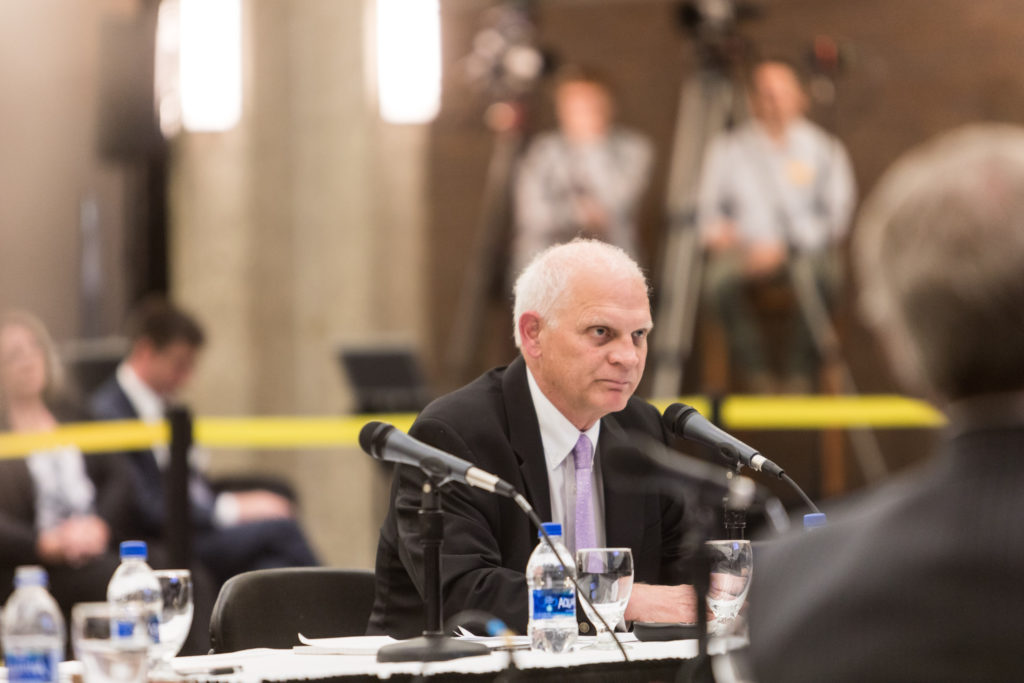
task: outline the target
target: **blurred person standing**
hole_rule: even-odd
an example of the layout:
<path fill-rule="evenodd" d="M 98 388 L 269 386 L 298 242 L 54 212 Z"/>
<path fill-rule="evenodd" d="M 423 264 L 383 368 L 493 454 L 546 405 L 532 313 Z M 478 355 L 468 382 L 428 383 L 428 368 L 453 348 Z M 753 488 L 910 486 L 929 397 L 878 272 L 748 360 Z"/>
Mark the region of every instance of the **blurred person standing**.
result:
<path fill-rule="evenodd" d="M 811 269 L 818 292 L 827 305 L 837 296 L 841 275 L 836 247 L 846 234 L 855 201 L 855 184 L 850 161 L 841 142 L 805 118 L 808 101 L 794 67 L 780 61 L 762 61 L 752 71 L 750 97 L 753 119 L 736 129 L 719 136 L 710 144 L 702 171 L 698 197 L 698 222 L 707 256 L 705 298 L 727 333 L 731 359 L 743 373 L 749 389 L 761 392 L 777 389 L 756 317 L 748 300 L 749 288 L 785 281 L 794 258 L 803 259 Z M 812 389 L 817 353 L 813 336 L 801 311 L 793 316 L 782 389 L 804 393 Z"/>
<path fill-rule="evenodd" d="M 638 244 L 636 216 L 639 204 L 648 184 L 652 160 L 652 149 L 648 140 L 638 133 L 613 124 L 614 104 L 611 89 L 602 77 L 587 69 L 573 66 L 563 68 L 557 77 L 554 98 L 558 129 L 539 134 L 529 146 L 517 172 L 515 188 L 515 233 L 512 254 L 512 273 L 519 273 L 533 256 L 549 246 L 568 241 L 578 236 L 596 238 L 620 247 L 635 258 Z"/>
<path fill-rule="evenodd" d="M 293 501 L 283 493 L 256 487 L 230 491 L 217 489 L 190 458 L 189 493 L 196 555 L 220 583 L 240 572 L 262 568 L 316 565 L 317 561 L 301 528 L 295 518 Z M 149 299 L 133 315 L 130 351 L 113 376 L 97 389 L 90 401 L 90 409 L 95 419 L 112 420 L 121 419 L 164 420 L 166 408 L 190 378 L 205 340 L 202 329 L 192 317 L 163 300 Z M 142 537 L 159 538 L 165 526 L 164 475 L 168 457 L 167 448 L 130 453 L 134 483 L 137 531 Z"/>
<path fill-rule="evenodd" d="M 885 681 L 1018 681 L 1024 636 L 1019 617 L 1024 613 L 1024 542 L 1019 523 L 1024 510 L 1024 128 L 993 124 L 969 126 L 942 136 L 903 156 L 882 178 L 861 212 L 854 247 L 864 318 L 874 328 L 903 384 L 929 397 L 949 418 L 939 450 L 930 460 L 842 509 L 830 511 L 827 527 L 765 544 L 757 558 L 750 598 L 750 649 L 755 678 L 762 683 Z"/>

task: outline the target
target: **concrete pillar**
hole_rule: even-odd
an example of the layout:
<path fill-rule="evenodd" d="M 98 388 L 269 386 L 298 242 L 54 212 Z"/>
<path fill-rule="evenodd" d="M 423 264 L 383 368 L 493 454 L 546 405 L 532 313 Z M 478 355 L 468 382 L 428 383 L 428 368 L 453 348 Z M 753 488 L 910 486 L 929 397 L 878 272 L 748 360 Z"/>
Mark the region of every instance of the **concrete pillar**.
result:
<path fill-rule="evenodd" d="M 197 314 L 209 332 L 210 343 L 189 394 L 199 415 L 340 414 L 352 405 L 334 354 L 341 344 L 401 339 L 418 345 L 423 336 L 422 238 L 425 218 L 424 162 L 426 130 L 382 125 L 369 95 L 364 2 L 329 0 L 249 0 L 245 5 L 245 108 L 240 127 L 224 134 L 183 134 L 174 147 L 171 226 L 172 288 L 177 301 Z M 358 449 L 334 451 L 213 453 L 213 470 L 276 473 L 295 483 L 303 502 L 303 520 L 327 563 L 371 567 L 386 492 L 378 466 Z"/>

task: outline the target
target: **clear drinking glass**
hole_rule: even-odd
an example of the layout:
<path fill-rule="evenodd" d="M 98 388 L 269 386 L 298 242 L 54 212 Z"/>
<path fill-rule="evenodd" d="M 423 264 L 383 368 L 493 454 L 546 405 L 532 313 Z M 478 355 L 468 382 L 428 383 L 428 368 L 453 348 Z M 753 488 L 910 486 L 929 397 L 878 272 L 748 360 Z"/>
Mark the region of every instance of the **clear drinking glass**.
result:
<path fill-rule="evenodd" d="M 589 598 L 594 607 L 612 630 L 622 620 L 633 584 L 633 560 L 630 548 L 591 548 L 578 550 L 576 555 L 577 575 L 579 590 Z M 597 639 L 594 647 L 600 649 L 612 649 L 616 647 L 613 635 L 603 626 L 590 606 L 582 600 L 578 600 L 597 631 Z"/>
<path fill-rule="evenodd" d="M 749 540 L 715 540 L 706 542 L 710 560 L 710 587 L 707 599 L 708 606 L 714 618 L 708 623 L 708 634 L 719 636 L 728 634 L 745 601 L 752 576 L 752 552 Z"/>
<path fill-rule="evenodd" d="M 131 604 L 127 605 L 104 602 L 74 604 L 71 614 L 71 634 L 74 653 L 83 666 L 83 676 L 85 683 L 144 683 L 147 678 L 147 655 L 151 641 L 141 608 Z"/>
<path fill-rule="evenodd" d="M 192 578 L 189 570 L 185 569 L 154 570 L 160 585 L 163 603 L 159 626 L 159 642 L 155 648 L 155 656 L 154 671 L 163 674 L 174 673 L 170 663 L 182 648 L 190 629 L 194 611 Z"/>

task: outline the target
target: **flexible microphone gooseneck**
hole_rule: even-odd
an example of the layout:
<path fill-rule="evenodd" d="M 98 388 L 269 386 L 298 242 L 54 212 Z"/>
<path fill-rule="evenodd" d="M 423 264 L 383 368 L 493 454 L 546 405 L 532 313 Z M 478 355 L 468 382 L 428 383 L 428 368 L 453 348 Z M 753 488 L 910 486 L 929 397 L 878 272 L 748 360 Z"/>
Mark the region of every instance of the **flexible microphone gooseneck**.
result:
<path fill-rule="evenodd" d="M 800 487 L 776 464 L 762 455 L 759 451 L 716 426 L 705 418 L 694 408 L 682 403 L 674 403 L 665 410 L 662 419 L 664 426 L 672 433 L 678 437 L 714 448 L 726 458 L 746 466 L 753 470 L 773 475 L 786 482 L 797 491 L 804 503 L 814 512 L 819 512 L 818 508 Z"/>

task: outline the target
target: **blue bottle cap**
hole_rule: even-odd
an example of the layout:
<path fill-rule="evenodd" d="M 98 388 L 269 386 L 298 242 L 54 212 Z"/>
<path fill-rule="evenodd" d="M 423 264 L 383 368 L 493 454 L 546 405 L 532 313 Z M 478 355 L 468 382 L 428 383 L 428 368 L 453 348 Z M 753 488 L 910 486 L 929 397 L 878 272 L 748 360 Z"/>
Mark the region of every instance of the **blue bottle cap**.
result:
<path fill-rule="evenodd" d="M 562 537 L 562 525 L 559 523 L 548 522 L 542 524 L 543 531 L 544 531 L 550 536 L 555 536 Z M 542 538 L 543 534 L 538 529 L 538 538 Z"/>
<path fill-rule="evenodd" d="M 16 567 L 14 581 L 14 586 L 17 588 L 23 586 L 37 586 L 48 587 L 48 576 L 47 572 L 42 566 L 36 565 L 23 565 Z"/>
<path fill-rule="evenodd" d="M 803 520 L 804 529 L 809 529 L 822 527 L 826 525 L 826 513 L 809 513 L 804 515 Z"/>
<path fill-rule="evenodd" d="M 134 541 L 125 541 L 120 544 L 120 556 L 122 559 L 129 558 L 134 558 L 147 559 L 148 553 L 147 545 L 145 541 L 132 540 Z"/>

